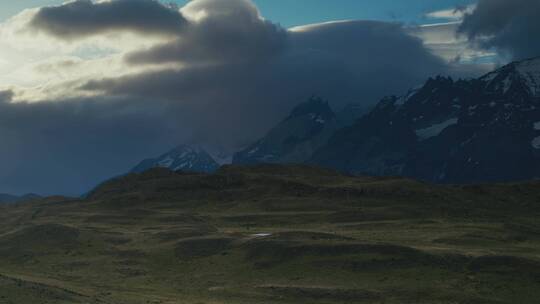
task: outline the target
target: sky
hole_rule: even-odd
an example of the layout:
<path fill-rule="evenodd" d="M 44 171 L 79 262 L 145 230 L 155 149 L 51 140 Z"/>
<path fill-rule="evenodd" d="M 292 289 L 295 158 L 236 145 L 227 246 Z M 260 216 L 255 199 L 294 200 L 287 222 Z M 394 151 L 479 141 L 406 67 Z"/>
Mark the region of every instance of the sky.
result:
<path fill-rule="evenodd" d="M 325 98 L 336 111 L 350 103 L 371 106 L 385 96 L 403 94 L 432 76 L 475 77 L 509 61 L 540 55 L 540 42 L 529 39 L 540 35 L 540 2 L 536 0 L 392 0 L 204 0 L 180 1 L 173 5 L 155 0 L 91 0 L 57 1 L 19 0 L 0 3 L 0 167 L 0 192 L 79 195 L 104 180 L 126 172 L 144 158 L 155 157 L 180 144 L 201 145 L 214 154 L 231 154 L 256 140 L 284 117 L 296 105 L 313 95 Z"/>
<path fill-rule="evenodd" d="M 370 0 L 297 0 L 293 1 L 287 0 L 255 0 L 256 4 L 265 17 L 278 23 L 285 27 L 289 27 L 335 20 L 358 19 L 366 19 L 396 21 L 408 23 L 419 23 L 430 22 L 424 15 L 434 11 L 473 4 L 475 0 L 409 0 L 405 1 L 385 0 L 374 1 Z M 18 0 L 16 1 L 3 1 L 0 5 L 0 20 L 4 20 L 27 8 L 64 3 L 62 0 Z M 178 5 L 185 5 L 189 0 L 175 1 Z"/>

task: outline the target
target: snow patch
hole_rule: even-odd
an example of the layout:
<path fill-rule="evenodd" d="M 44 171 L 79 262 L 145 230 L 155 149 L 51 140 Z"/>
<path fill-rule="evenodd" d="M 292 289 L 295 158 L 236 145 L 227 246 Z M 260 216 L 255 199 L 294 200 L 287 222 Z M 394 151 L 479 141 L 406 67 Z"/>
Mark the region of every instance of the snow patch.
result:
<path fill-rule="evenodd" d="M 531 145 L 534 147 L 532 148 L 539 149 L 540 149 L 540 136 L 535 138 L 534 138 L 531 143 Z"/>
<path fill-rule="evenodd" d="M 539 130 L 540 132 L 540 121 L 538 122 L 537 122 L 533 124 L 534 130 Z"/>
<path fill-rule="evenodd" d="M 169 168 L 172 164 L 174 161 L 174 159 L 169 156 L 168 156 L 162 160 L 158 162 L 158 166 L 160 167 Z"/>
<path fill-rule="evenodd" d="M 413 96 L 420 90 L 419 86 L 418 88 L 416 88 L 409 90 L 407 94 L 402 96 L 397 99 L 395 104 L 399 106 L 403 105 Z"/>
<path fill-rule="evenodd" d="M 524 81 L 526 85 L 534 96 L 540 96 L 540 59 L 534 59 L 532 60 L 528 60 L 524 61 L 517 65 L 516 69 L 519 73 L 521 77 Z"/>
<path fill-rule="evenodd" d="M 449 127 L 458 123 L 458 119 L 456 118 L 452 118 L 438 124 L 433 125 L 427 128 L 415 130 L 416 134 L 420 140 L 425 140 L 434 137 L 438 136 L 442 131 Z"/>
<path fill-rule="evenodd" d="M 509 77 L 508 77 L 504 79 L 503 84 L 503 93 L 507 93 L 510 88 L 512 84 L 511 78 L 510 80 Z"/>
<path fill-rule="evenodd" d="M 258 234 L 253 234 L 250 236 L 258 238 L 268 237 L 272 235 L 271 233 L 256 233 Z"/>
<path fill-rule="evenodd" d="M 248 152 L 249 155 L 251 155 L 257 152 L 258 152 L 260 147 L 256 146 L 258 147 L 256 147 Z"/>
<path fill-rule="evenodd" d="M 321 116 L 314 113 L 311 113 L 310 116 L 311 119 L 318 123 L 323 124 L 327 122 L 321 117 Z"/>

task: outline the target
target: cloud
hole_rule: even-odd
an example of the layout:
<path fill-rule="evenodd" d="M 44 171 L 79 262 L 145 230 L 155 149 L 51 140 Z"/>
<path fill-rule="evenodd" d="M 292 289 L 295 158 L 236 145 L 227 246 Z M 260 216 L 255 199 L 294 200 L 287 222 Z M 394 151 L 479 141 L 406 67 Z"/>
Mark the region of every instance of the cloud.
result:
<path fill-rule="evenodd" d="M 12 100 L 14 94 L 13 91 L 9 90 L 3 90 L 5 91 L 0 91 L 0 103 L 4 103 L 9 102 Z"/>
<path fill-rule="evenodd" d="M 195 65 L 189 68 L 143 73 L 117 78 L 108 78 L 92 81 L 82 88 L 86 90 L 95 90 L 109 94 L 134 94 L 138 96 L 179 100 L 186 102 L 191 92 L 223 92 L 215 98 L 222 96 L 233 95 L 238 91 L 244 93 L 253 91 L 254 95 L 247 102 L 256 103 L 268 92 L 273 85 L 279 86 L 279 92 L 297 92 L 291 96 L 304 97 L 314 94 L 320 94 L 334 100 L 335 105 L 356 100 L 366 103 L 374 103 L 383 95 L 404 90 L 410 86 L 421 82 L 429 75 L 446 71 L 446 64 L 423 46 L 422 41 L 408 34 L 400 24 L 369 21 L 349 21 L 321 24 L 294 28 L 285 33 L 278 31 L 274 34 L 287 41 L 286 47 L 274 48 L 264 56 L 255 56 L 248 62 L 234 60 L 234 55 L 225 58 L 223 54 L 209 55 L 208 60 L 215 59 L 222 63 L 217 66 L 211 65 Z M 186 52 L 190 53 L 200 49 L 209 49 L 215 52 L 228 47 L 229 41 L 221 43 L 213 41 L 207 44 L 185 44 Z M 193 59 L 185 56 L 185 52 L 171 52 L 166 54 L 170 61 L 176 60 L 189 63 L 198 62 L 199 58 Z M 275 36 L 262 35 L 261 44 L 268 45 L 277 40 Z M 282 101 L 274 100 L 274 104 L 281 102 L 291 104 L 292 100 L 286 96 L 281 96 Z M 239 43 L 236 47 L 241 54 L 244 50 L 245 44 Z M 236 27 L 244 35 L 248 28 Z M 260 25 L 266 25 L 265 21 L 259 19 Z M 232 31 L 227 35 L 235 36 L 236 32 Z M 131 59 L 130 64 L 140 63 Z"/>
<path fill-rule="evenodd" d="M 140 100 L 115 98 L 105 98 L 53 101 L 44 101 L 37 103 L 9 103 L 9 93 L 1 93 L 0 98 L 0 135 L 3 147 L 0 151 L 0 178 L 1 190 L 14 193 L 35 192 L 47 194 L 61 193 L 75 195 L 83 193 L 98 182 L 126 171 L 142 158 L 161 152 L 160 148 L 189 138 L 188 134 L 171 124 L 174 118 L 164 111 L 165 105 Z"/>
<path fill-rule="evenodd" d="M 128 62 L 135 64 L 142 63 L 183 62 L 192 64 L 227 63 L 263 60 L 280 52 L 285 47 L 287 38 L 286 31 L 279 26 L 263 19 L 258 10 L 250 1 L 240 0 L 201 0 L 188 3 L 181 11 L 191 20 L 180 36 L 174 41 L 155 46 L 147 50 L 140 51 L 129 54 L 127 58 Z"/>
<path fill-rule="evenodd" d="M 466 14 L 470 13 L 475 10 L 476 5 L 474 4 L 472 5 L 464 6 L 460 6 L 453 8 L 436 11 L 426 14 L 426 17 L 436 19 L 445 19 L 454 21 L 458 21 L 463 19 Z"/>
<path fill-rule="evenodd" d="M 445 62 L 428 51 L 419 39 L 408 35 L 399 24 L 367 21 L 351 21 L 322 24 L 293 29 L 284 33 L 276 32 L 277 36 L 286 34 L 287 45 L 263 56 L 254 56 L 248 61 L 239 61 L 217 54 L 204 59 L 219 64 L 197 64 L 200 58 L 188 60 L 183 53 L 170 52 L 171 60 L 187 61 L 187 67 L 138 73 L 119 77 L 110 77 L 89 81 L 80 88 L 84 91 L 111 96 L 127 96 L 140 97 L 150 100 L 167 100 L 180 107 L 187 107 L 197 118 L 190 126 L 201 140 L 215 141 L 220 137 L 233 150 L 256 138 L 269 129 L 297 104 L 313 94 L 321 96 L 331 101 L 334 107 L 339 108 L 350 102 L 358 102 L 368 105 L 376 102 L 384 95 L 402 93 L 412 86 L 422 83 L 428 76 L 449 71 Z M 211 42 L 210 46 L 186 44 L 186 48 L 219 50 L 227 47 L 228 41 L 221 46 Z M 239 31 L 246 32 L 248 28 L 238 27 Z M 242 53 L 244 46 L 240 44 L 237 49 Z M 262 35 L 272 42 L 276 38 Z M 267 24 L 262 19 L 260 25 Z M 229 35 L 236 35 L 233 30 Z"/>
<path fill-rule="evenodd" d="M 411 27 L 407 29 L 409 33 L 422 39 L 425 46 L 444 59 L 449 62 L 469 64 L 480 61 L 490 61 L 485 59 L 493 58 L 496 54 L 495 52 L 476 47 L 470 44 L 468 39 L 462 35 L 458 35 L 458 30 L 461 24 L 458 20 L 454 22 L 431 24 Z"/>
<path fill-rule="evenodd" d="M 161 35 L 172 34 L 178 34 L 182 29 L 185 23 L 185 19 L 175 6 L 166 6 L 155 0 L 119 0 L 94 2 L 90 0 L 77 0 L 60 5 L 41 8 L 34 16 L 30 23 L 31 27 L 38 31 L 44 32 L 64 40 L 74 40 L 109 32 L 118 31 L 132 31 L 144 34 L 157 34 Z"/>
<path fill-rule="evenodd" d="M 531 57 L 540 56 L 540 40 L 534 38 L 540 36 L 540 1 L 534 0 L 480 0 L 476 8 L 472 13 L 466 14 L 462 24 L 459 29 L 460 33 L 464 34 L 474 43 L 485 49 L 494 49 L 515 59 L 521 59 Z"/>

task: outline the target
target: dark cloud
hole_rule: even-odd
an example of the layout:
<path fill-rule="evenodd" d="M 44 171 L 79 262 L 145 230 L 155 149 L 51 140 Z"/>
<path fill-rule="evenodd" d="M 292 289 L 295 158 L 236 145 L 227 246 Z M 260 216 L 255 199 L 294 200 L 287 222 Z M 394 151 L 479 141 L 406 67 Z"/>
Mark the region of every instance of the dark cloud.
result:
<path fill-rule="evenodd" d="M 111 98 L 68 100 L 59 102 L 19 103 L 0 102 L 0 137 L 2 141 L 0 152 L 0 191 L 14 193 L 35 192 L 47 194 L 81 194 L 100 181 L 118 174 L 123 173 L 141 159 L 160 152 L 163 147 L 189 138 L 189 134 L 176 127 L 171 116 L 163 110 L 166 105 L 146 102 L 142 100 Z"/>
<path fill-rule="evenodd" d="M 453 72 L 447 64 L 427 50 L 419 39 L 407 34 L 400 24 L 365 21 L 340 22 L 309 26 L 289 32 L 262 18 L 252 3 L 246 0 L 195 0 L 182 10 L 187 20 L 177 41 L 127 56 L 130 64 L 143 66 L 148 63 L 180 62 L 185 68 L 151 71 L 115 78 L 94 79 L 79 88 L 84 92 L 98 93 L 101 97 L 90 99 L 26 104 L 0 103 L 0 136 L 3 140 L 3 148 L 0 152 L 0 175 L 0 192 L 45 192 L 75 193 L 84 191 L 94 184 L 113 175 L 124 172 L 142 158 L 156 155 L 180 143 L 196 143 L 233 152 L 260 136 L 285 116 L 297 104 L 314 94 L 329 100 L 336 109 L 350 102 L 373 104 L 385 95 L 402 93 L 411 87 L 423 83 L 428 76 Z M 87 34 L 111 28 L 93 24 Z M 133 1 L 112 1 L 117 5 Z M 138 0 L 133 3 L 151 3 Z"/>
<path fill-rule="evenodd" d="M 357 101 L 368 104 L 376 102 L 380 97 L 387 94 L 398 93 L 422 82 L 430 75 L 447 72 L 448 66 L 439 58 L 430 53 L 423 45 L 420 40 L 407 34 L 400 25 L 382 22 L 362 21 L 353 21 L 319 25 L 293 32 L 287 32 L 287 47 L 273 52 L 272 56 L 266 56 L 264 60 L 245 62 L 225 61 L 218 65 L 210 65 L 196 66 L 180 70 L 145 73 L 114 79 L 106 79 L 93 81 L 84 86 L 84 90 L 95 90 L 110 94 L 121 94 L 159 98 L 188 102 L 195 95 L 207 96 L 212 91 L 212 103 L 221 103 L 220 99 L 239 99 L 247 94 L 252 95 L 244 102 L 258 104 L 271 95 L 273 104 L 285 103 L 290 105 L 298 101 L 293 98 L 303 98 L 312 94 L 320 94 L 333 101 L 337 107 L 346 102 Z M 205 48 L 218 52 L 222 47 L 211 41 L 210 46 L 188 44 L 184 47 L 196 49 Z M 184 53 L 169 52 L 170 60 L 185 62 Z M 272 95 L 276 89 L 279 93 L 280 101 Z M 242 51 L 243 45 L 236 46 Z M 218 53 L 215 57 L 221 58 Z"/>
<path fill-rule="evenodd" d="M 264 60 L 277 54 L 283 50 L 287 43 L 287 36 L 285 30 L 269 21 L 261 19 L 257 8 L 247 1 L 240 0 L 217 1 L 213 0 L 199 1 L 189 3 L 187 11 L 193 14 L 205 14 L 203 19 L 188 24 L 180 37 L 174 41 L 145 50 L 129 54 L 127 61 L 133 64 L 150 63 L 181 62 L 193 64 L 234 63 L 258 60 Z"/>
<path fill-rule="evenodd" d="M 113 31 L 132 31 L 147 34 L 157 34 L 161 35 L 178 34 L 182 29 L 186 21 L 175 6 L 166 6 L 155 0 L 115 0 L 104 2 L 94 2 L 90 0 L 77 0 L 58 6 L 41 8 L 30 22 L 30 26 L 36 30 L 44 32 L 65 40 L 72 40 Z"/>
<path fill-rule="evenodd" d="M 179 70 L 156 71 L 116 78 L 97 79 L 84 84 L 83 90 L 101 93 L 108 96 L 131 96 L 155 101 L 167 100 L 168 111 L 183 128 L 191 131 L 192 138 L 197 142 L 211 146 L 217 144 L 230 152 L 238 149 L 260 136 L 284 117 L 298 103 L 313 95 L 318 95 L 330 101 L 336 109 L 352 101 L 368 105 L 376 102 L 383 96 L 390 94 L 401 94 L 411 87 L 423 83 L 428 76 L 451 71 L 446 64 L 426 50 L 419 40 L 405 33 L 400 25 L 380 22 L 343 22 L 318 26 L 300 31 L 287 33 L 287 45 L 270 56 L 244 62 L 228 61 L 210 65 L 191 65 Z M 180 54 L 177 58 L 180 62 L 186 59 Z"/>
<path fill-rule="evenodd" d="M 13 91 L 9 90 L 3 90 L 5 91 L 0 91 L 0 103 L 9 102 L 11 101 L 14 95 Z"/>
<path fill-rule="evenodd" d="M 201 140 L 212 142 L 222 139 L 232 149 L 239 148 L 270 128 L 297 104 L 313 94 L 321 96 L 331 101 L 333 106 L 338 108 L 350 102 L 373 104 L 386 94 L 399 94 L 421 83 L 430 75 L 447 72 L 449 67 L 425 49 L 420 40 L 406 34 L 400 25 L 380 22 L 362 22 L 358 21 L 321 25 L 300 31 L 287 33 L 287 47 L 275 51 L 272 55 L 246 62 L 226 61 L 211 65 L 194 65 L 178 70 L 156 71 L 116 78 L 109 78 L 91 81 L 82 87 L 83 90 L 97 92 L 107 95 L 140 97 L 152 100 L 167 100 L 184 111 L 191 111 L 196 119 L 191 122 L 190 126 Z M 184 55 L 171 52 L 171 57 L 184 62 Z M 222 48 L 212 43 L 212 47 L 216 52 Z M 206 46 L 193 45 L 197 49 Z"/>
<path fill-rule="evenodd" d="M 540 41 L 535 37 L 540 37 L 540 1 L 536 0 L 480 0 L 475 10 L 470 14 L 466 15 L 459 31 L 469 37 L 473 43 L 477 44 L 484 48 L 497 50 L 515 59 L 519 59 L 540 56 Z"/>

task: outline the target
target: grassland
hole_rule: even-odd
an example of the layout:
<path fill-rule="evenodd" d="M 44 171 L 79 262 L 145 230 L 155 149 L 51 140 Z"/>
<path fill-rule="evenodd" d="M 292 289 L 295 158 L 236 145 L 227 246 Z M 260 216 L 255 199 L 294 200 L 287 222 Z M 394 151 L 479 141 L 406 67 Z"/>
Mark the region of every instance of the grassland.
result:
<path fill-rule="evenodd" d="M 158 169 L 113 180 L 100 186 L 84 199 L 55 197 L 17 205 L 0 207 L 0 303 L 108 303 L 112 304 L 173 303 L 213 304 L 224 303 L 472 303 L 538 303 L 540 296 L 540 182 L 492 185 L 456 186 L 439 186 L 398 178 L 375 178 L 343 176 L 332 171 L 300 166 L 268 166 L 253 167 L 225 167 L 213 175 L 184 174 Z"/>

